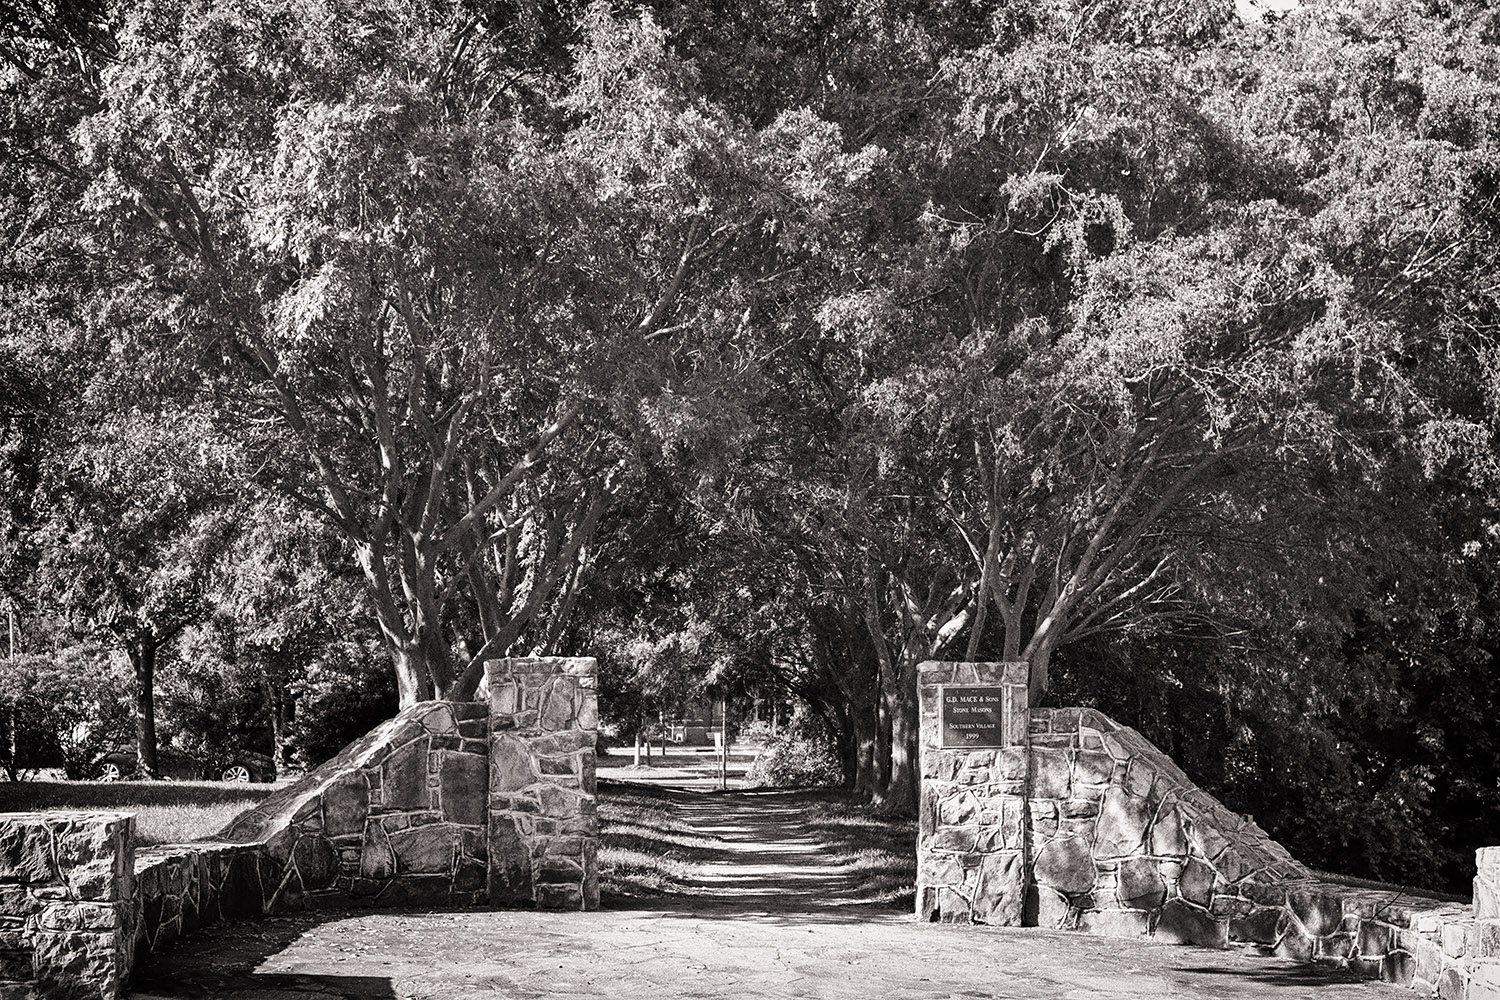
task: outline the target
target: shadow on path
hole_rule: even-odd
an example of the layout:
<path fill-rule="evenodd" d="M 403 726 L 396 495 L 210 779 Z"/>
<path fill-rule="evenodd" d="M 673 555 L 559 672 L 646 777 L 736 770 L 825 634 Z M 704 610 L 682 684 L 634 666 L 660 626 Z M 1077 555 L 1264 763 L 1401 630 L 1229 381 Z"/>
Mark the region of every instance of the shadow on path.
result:
<path fill-rule="evenodd" d="M 361 974 L 259 971 L 268 960 L 299 942 L 310 930 L 344 915 L 333 913 L 308 913 L 285 917 L 272 917 L 214 927 L 174 946 L 170 951 L 143 964 L 136 972 L 132 995 L 139 1000 L 154 997 L 248 1000 L 301 1000 L 305 998 L 346 998 L 350 1000 L 394 1000 L 397 996 L 391 977 Z"/>
<path fill-rule="evenodd" d="M 1236 950 L 1220 952 L 1054 931 L 919 924 L 906 909 L 870 903 L 872 873 L 895 853 L 902 827 L 839 809 L 837 797 L 811 792 L 705 794 L 658 789 L 633 797 L 629 820 L 606 834 L 606 840 L 666 844 L 683 868 L 672 892 L 650 897 L 610 896 L 599 914 L 456 910 L 421 913 L 364 910 L 296 915 L 218 927 L 191 938 L 139 971 L 136 1000 L 314 1000 L 696 1000 L 711 996 L 768 1000 L 947 1000 L 951 998 L 1125 1000 L 1245 998 L 1249 1000 L 1395 1000 L 1394 988 L 1355 979 L 1343 970 L 1300 965 Z"/>

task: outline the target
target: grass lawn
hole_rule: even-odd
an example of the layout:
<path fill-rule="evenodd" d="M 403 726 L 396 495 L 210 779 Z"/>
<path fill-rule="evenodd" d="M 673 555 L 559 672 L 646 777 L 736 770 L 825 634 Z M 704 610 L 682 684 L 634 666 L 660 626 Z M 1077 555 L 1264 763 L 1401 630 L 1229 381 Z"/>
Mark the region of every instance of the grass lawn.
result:
<path fill-rule="evenodd" d="M 25 781 L 21 782 L 0 782 L 0 812 L 74 810 L 97 811 L 126 811 L 135 813 L 139 845 L 181 843 L 213 835 L 240 813 L 252 807 L 285 784 L 240 784 L 213 782 L 123 782 Z"/>
<path fill-rule="evenodd" d="M 907 909 L 914 905 L 916 873 L 916 820 L 912 818 L 893 818 L 877 815 L 867 807 L 851 802 L 847 796 L 836 792 L 812 792 L 802 814 L 805 827 L 824 842 L 828 860 L 860 875 L 863 901 Z"/>
<path fill-rule="evenodd" d="M 675 803 L 690 793 L 645 786 L 601 783 L 599 792 L 600 843 L 599 856 L 601 893 L 607 896 L 655 896 L 693 893 L 687 884 L 693 879 L 699 864 L 714 855 L 723 838 L 700 834 L 677 815 Z"/>

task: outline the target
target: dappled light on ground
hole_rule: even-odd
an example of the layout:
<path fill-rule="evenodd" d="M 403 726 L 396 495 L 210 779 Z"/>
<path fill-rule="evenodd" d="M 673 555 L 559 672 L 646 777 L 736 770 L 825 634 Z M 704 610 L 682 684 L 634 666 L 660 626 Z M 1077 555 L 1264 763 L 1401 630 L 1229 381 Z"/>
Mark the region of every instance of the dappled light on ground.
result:
<path fill-rule="evenodd" d="M 910 822 L 858 814 L 836 793 L 824 791 L 766 792 L 703 795 L 665 788 L 609 785 L 601 798 L 601 866 L 606 905 L 641 894 L 712 902 L 730 900 L 789 910 L 854 905 L 910 906 L 914 881 L 913 831 Z"/>
<path fill-rule="evenodd" d="M 1057 997 L 1072 1000 L 1208 1000 L 1212 998 L 1366 1000 L 1395 995 L 1391 987 L 1239 951 L 1215 951 L 1036 930 L 920 924 L 911 917 L 910 825 L 863 814 L 829 792 L 703 794 L 608 784 L 601 789 L 604 846 L 605 910 L 594 913 L 469 910 L 308 914 L 220 927 L 185 942 L 140 972 L 136 1000 L 497 1000 L 686 1000 L 706 997 L 841 1000 L 1038 1000 Z"/>

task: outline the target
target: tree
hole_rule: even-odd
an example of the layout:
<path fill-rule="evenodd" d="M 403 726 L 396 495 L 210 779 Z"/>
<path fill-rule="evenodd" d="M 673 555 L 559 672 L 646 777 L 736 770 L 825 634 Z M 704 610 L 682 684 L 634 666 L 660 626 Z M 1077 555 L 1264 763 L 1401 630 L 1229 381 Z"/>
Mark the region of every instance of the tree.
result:
<path fill-rule="evenodd" d="M 684 418 L 679 390 L 715 340 L 733 334 L 742 245 L 765 246 L 767 218 L 793 216 L 818 195 L 792 189 L 805 160 L 823 152 L 792 133 L 800 121 L 751 133 L 696 95 L 696 79 L 648 17 L 616 20 L 598 6 L 587 15 L 568 84 L 507 62 L 512 55 L 486 18 L 399 2 L 339 7 L 333 20 L 303 17 L 295 3 L 205 4 L 188 12 L 149 5 L 132 12 L 119 33 L 120 59 L 101 80 L 103 110 L 82 127 L 97 225 L 119 256 L 144 263 L 114 294 L 156 303 L 169 341 L 213 359 L 213 391 L 272 484 L 328 519 L 352 544 L 395 665 L 403 700 L 471 694 L 487 659 L 521 645 L 543 651 L 555 642 L 589 562 L 588 543 L 636 448 Z M 152 87 L 161 79 L 195 79 L 192 88 Z"/>
<path fill-rule="evenodd" d="M 123 651 L 133 670 L 137 752 L 142 773 L 151 778 L 158 774 L 155 699 L 156 674 L 162 651 L 188 626 L 206 619 L 212 611 L 216 578 L 223 570 L 221 559 L 238 528 L 231 495 L 232 453 L 213 450 L 213 435 L 200 414 L 157 415 L 102 413 L 94 416 L 100 423 L 88 429 L 71 427 L 77 437 L 70 441 L 54 440 L 48 468 L 48 520 L 38 528 L 37 548 L 44 553 L 37 574 L 46 605 L 60 615 L 67 628 Z"/>

